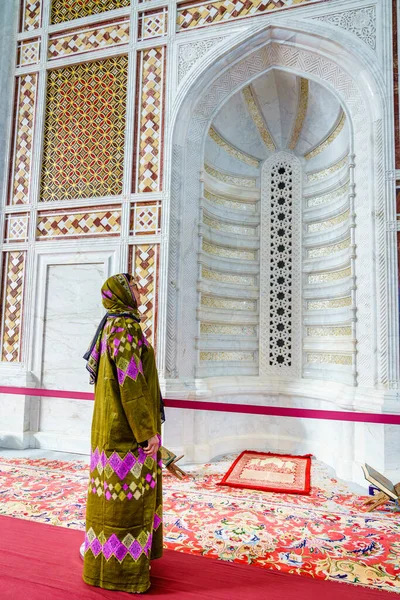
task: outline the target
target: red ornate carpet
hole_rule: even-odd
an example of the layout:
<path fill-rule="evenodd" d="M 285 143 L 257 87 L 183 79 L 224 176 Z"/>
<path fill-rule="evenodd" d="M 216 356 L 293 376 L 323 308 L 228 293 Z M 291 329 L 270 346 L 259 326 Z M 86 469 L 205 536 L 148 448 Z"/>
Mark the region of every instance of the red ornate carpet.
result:
<path fill-rule="evenodd" d="M 191 600 L 251 600 L 255 598 L 262 600 L 309 600 L 322 597 L 326 600 L 336 600 L 340 593 L 341 600 L 391 600 L 392 594 L 359 586 L 345 586 L 333 582 L 288 575 L 265 569 L 255 569 L 247 565 L 236 565 L 220 561 L 213 561 L 197 556 L 166 550 L 162 558 L 152 563 L 151 587 L 144 597 L 154 596 L 160 599 Z M 130 600 L 133 594 L 104 590 L 88 586 L 82 580 L 82 564 L 77 551 L 81 538 L 79 531 L 54 527 L 44 524 L 0 516 L 1 543 L 0 548 L 0 578 L 1 600 L 100 600 Z"/>
<path fill-rule="evenodd" d="M 310 496 L 288 495 L 219 487 L 218 483 L 236 456 L 230 456 L 218 462 L 190 469 L 191 478 L 180 482 L 167 473 L 164 480 L 165 546 L 171 550 L 234 562 L 320 579 L 328 579 L 400 593 L 400 512 L 379 510 L 373 513 L 366 513 L 360 506 L 361 498 L 356 496 L 341 482 L 331 478 L 323 465 L 313 459 L 311 479 L 312 487 Z M 6 460 L 0 458 L 0 514 L 66 527 L 83 530 L 87 475 L 87 464 L 54 461 L 19 459 Z"/>

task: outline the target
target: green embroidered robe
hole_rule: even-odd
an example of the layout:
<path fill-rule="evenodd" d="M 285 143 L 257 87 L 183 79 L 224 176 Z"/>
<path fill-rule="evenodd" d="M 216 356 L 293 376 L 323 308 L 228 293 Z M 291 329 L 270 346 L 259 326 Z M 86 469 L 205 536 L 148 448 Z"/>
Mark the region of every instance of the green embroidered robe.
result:
<path fill-rule="evenodd" d="M 140 325 L 134 319 L 118 317 L 108 319 L 99 344 L 98 369 L 91 439 L 92 452 L 87 506 L 84 567 L 83 579 L 86 583 L 108 589 L 132 592 L 144 592 L 150 587 L 149 570 L 149 560 L 162 556 L 162 466 L 160 454 L 152 457 L 146 455 L 140 445 L 161 431 L 160 406 L 160 392 L 153 348 L 144 339 Z"/>

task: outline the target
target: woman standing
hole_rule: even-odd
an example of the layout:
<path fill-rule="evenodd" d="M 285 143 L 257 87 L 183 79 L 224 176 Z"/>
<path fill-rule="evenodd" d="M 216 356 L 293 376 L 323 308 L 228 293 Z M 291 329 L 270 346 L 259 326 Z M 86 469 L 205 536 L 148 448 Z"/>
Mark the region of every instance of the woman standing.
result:
<path fill-rule="evenodd" d="M 162 465 L 159 452 L 163 410 L 153 349 L 145 339 L 141 329 L 138 307 L 139 293 L 131 275 L 119 274 L 109 278 L 102 287 L 102 301 L 107 312 L 85 357 L 92 381 L 95 385 L 95 399 L 91 438 L 91 465 L 86 517 L 86 529 L 83 579 L 88 584 L 108 589 L 139 593 L 145 592 L 150 586 L 149 572 L 151 560 L 162 556 L 162 490 L 161 473 Z"/>

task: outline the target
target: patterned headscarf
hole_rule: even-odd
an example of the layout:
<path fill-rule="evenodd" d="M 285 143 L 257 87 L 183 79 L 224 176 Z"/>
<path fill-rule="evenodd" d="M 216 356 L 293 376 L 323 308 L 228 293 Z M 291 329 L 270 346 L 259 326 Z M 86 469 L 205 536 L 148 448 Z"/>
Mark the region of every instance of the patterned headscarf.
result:
<path fill-rule="evenodd" d="M 100 354 L 100 346 L 104 327 L 106 323 L 107 319 L 114 317 L 125 317 L 132 318 L 140 323 L 140 316 L 133 290 L 136 286 L 134 279 L 130 274 L 117 274 L 107 279 L 101 289 L 102 303 L 107 312 L 101 321 L 94 337 L 88 349 L 83 358 L 87 361 L 86 367 L 90 374 L 90 384 L 96 383 Z"/>

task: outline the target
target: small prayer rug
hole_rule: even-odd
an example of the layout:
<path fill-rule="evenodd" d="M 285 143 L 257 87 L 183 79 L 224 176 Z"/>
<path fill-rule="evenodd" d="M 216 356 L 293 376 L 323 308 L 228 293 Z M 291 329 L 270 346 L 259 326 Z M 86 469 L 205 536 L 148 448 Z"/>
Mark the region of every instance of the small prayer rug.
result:
<path fill-rule="evenodd" d="M 310 485 L 311 455 L 295 456 L 284 454 L 267 453 L 252 451 L 242 451 L 218 485 L 269 492 L 309 495 L 311 487 Z"/>

